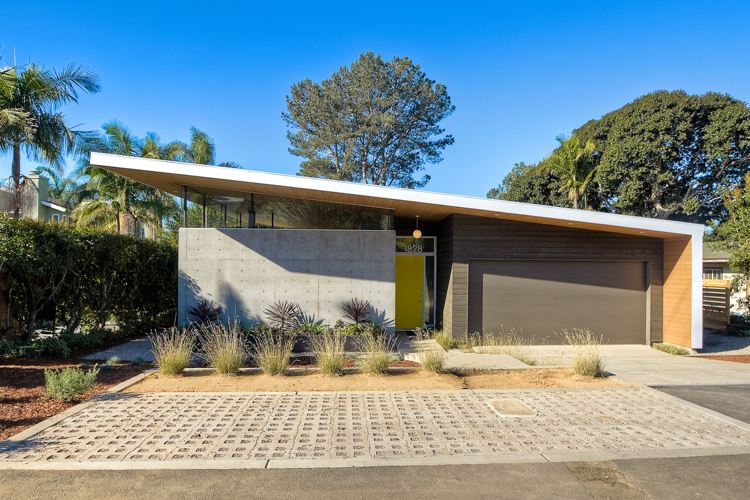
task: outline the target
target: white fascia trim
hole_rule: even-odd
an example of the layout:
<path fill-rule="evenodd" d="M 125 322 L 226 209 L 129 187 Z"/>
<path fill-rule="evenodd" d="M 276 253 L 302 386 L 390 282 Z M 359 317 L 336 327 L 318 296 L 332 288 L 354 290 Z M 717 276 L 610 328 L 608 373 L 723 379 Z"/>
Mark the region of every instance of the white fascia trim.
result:
<path fill-rule="evenodd" d="M 241 183 L 242 182 L 334 193 L 437 205 L 525 216 L 604 225 L 640 230 L 655 231 L 680 235 L 689 235 L 702 242 L 704 225 L 658 219 L 548 206 L 426 191 L 362 184 L 349 182 L 224 167 L 210 166 L 91 152 L 90 163 L 104 168 L 108 167 L 177 175 L 218 179 Z"/>
<path fill-rule="evenodd" d="M 45 206 L 59 211 L 64 213 L 67 212 L 67 208 L 56 204 L 46 200 L 41 200 L 40 203 Z"/>
<path fill-rule="evenodd" d="M 691 239 L 692 274 L 691 329 L 691 349 L 701 349 L 703 346 L 703 244 L 702 237 L 693 236 Z"/>

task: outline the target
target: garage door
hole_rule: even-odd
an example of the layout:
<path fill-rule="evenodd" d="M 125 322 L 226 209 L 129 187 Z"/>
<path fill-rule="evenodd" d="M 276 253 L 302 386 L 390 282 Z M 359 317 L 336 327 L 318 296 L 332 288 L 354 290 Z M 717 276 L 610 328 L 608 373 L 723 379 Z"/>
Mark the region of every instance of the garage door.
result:
<path fill-rule="evenodd" d="M 562 340 L 553 333 L 564 328 L 587 327 L 598 336 L 602 335 L 606 344 L 646 344 L 646 262 L 633 261 L 471 261 L 469 265 L 469 300 L 468 309 L 469 331 L 498 331 L 501 325 L 506 329 L 513 328 L 530 343 L 560 344 Z"/>

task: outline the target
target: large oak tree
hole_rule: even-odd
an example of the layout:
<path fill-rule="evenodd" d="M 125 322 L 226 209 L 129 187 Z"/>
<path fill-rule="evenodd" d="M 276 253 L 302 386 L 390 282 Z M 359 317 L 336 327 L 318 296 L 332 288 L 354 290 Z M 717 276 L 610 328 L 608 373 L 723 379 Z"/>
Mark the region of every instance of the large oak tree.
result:
<path fill-rule="evenodd" d="M 349 67 L 342 67 L 328 79 L 318 84 L 308 79 L 293 85 L 287 100 L 287 111 L 282 115 L 289 128 L 290 152 L 304 158 L 299 172 L 303 175 L 411 188 L 421 187 L 429 181 L 430 175 L 419 176 L 426 163 L 441 162 L 443 149 L 454 142 L 452 135 L 444 135 L 444 130 L 439 123 L 455 109 L 444 85 L 428 79 L 423 71 L 408 58 L 395 58 L 385 62 L 381 56 L 370 53 L 364 53 Z"/>
<path fill-rule="evenodd" d="M 596 172 L 586 191 L 586 197 L 595 209 L 634 215 L 695 221 L 722 220 L 727 216 L 721 194 L 725 188 L 744 184 L 743 176 L 750 166 L 750 110 L 745 103 L 723 94 L 690 95 L 682 91 L 660 91 L 643 96 L 628 104 L 597 119 L 589 121 L 572 133 L 583 143 L 591 140 L 596 147 L 593 155 Z M 520 176 L 511 171 L 502 184 L 510 186 L 504 192 L 511 193 L 534 192 L 540 181 L 530 175 Z M 560 206 L 560 201 L 549 197 L 543 202 Z M 516 201 L 538 202 L 537 198 L 521 199 L 515 196 Z"/>

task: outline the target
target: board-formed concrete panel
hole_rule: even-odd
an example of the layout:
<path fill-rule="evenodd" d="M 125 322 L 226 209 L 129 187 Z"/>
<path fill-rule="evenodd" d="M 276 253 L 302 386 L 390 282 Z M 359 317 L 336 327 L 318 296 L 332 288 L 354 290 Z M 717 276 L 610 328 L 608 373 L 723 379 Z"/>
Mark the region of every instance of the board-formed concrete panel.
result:
<path fill-rule="evenodd" d="M 392 328 L 395 315 L 395 231 L 322 230 L 181 228 L 179 239 L 178 323 L 182 325 L 188 322 L 186 310 L 204 297 L 224 307 L 225 319 L 237 319 L 245 324 L 265 320 L 263 311 L 275 301 L 284 300 L 298 303 L 304 313 L 331 323 L 341 318 L 340 305 L 350 298 L 364 299 L 371 303 L 379 320 Z"/>

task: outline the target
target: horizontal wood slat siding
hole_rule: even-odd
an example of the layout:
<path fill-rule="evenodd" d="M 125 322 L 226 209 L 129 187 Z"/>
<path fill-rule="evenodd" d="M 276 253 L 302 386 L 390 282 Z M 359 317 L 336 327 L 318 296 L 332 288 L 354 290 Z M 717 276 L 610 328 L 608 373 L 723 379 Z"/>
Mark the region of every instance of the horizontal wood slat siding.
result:
<path fill-rule="evenodd" d="M 663 341 L 687 347 L 691 347 L 692 274 L 691 270 L 692 264 L 691 239 L 687 238 L 664 239 L 664 289 L 663 293 L 664 325 Z"/>
<path fill-rule="evenodd" d="M 447 288 L 443 306 L 443 328 L 455 336 L 464 336 L 468 329 L 468 270 L 470 261 L 476 259 L 510 260 L 518 259 L 581 260 L 636 260 L 648 262 L 649 271 L 651 341 L 662 341 L 662 240 L 658 238 L 628 235 L 582 229 L 454 214 L 443 220 L 441 234 L 449 238 L 450 243 L 441 243 L 450 247 L 452 264 L 450 266 L 441 260 L 438 251 L 438 261 L 442 263 L 442 273 L 450 278 L 442 277 Z"/>

